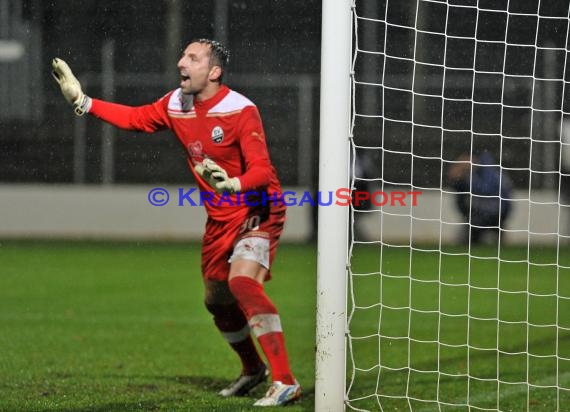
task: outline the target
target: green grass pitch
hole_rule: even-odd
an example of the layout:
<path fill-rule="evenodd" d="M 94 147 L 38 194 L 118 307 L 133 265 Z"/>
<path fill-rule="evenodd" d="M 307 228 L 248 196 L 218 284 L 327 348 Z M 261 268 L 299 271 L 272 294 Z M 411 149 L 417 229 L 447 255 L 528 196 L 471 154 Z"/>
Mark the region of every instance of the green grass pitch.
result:
<path fill-rule="evenodd" d="M 354 388 L 349 395 L 353 406 L 373 410 L 382 406 L 383 410 L 453 411 L 488 410 L 517 411 L 570 411 L 570 250 L 538 247 L 480 247 L 469 250 L 466 246 L 444 247 L 442 254 L 437 247 L 422 245 L 413 248 L 393 246 L 375 247 L 355 245 L 352 263 L 354 296 L 352 306 L 356 308 L 350 322 L 354 372 Z"/>
<path fill-rule="evenodd" d="M 238 361 L 220 337 L 202 303 L 202 288 L 199 270 L 199 243 L 180 244 L 4 241 L 0 243 L 0 411 L 126 411 L 133 410 L 250 411 L 255 398 L 262 395 L 265 387 L 244 398 L 220 399 L 215 393 L 238 374 Z M 512 249 L 501 250 L 501 264 L 492 248 L 472 250 L 472 259 L 460 254 L 445 255 L 406 248 L 357 246 L 354 251 L 353 272 L 367 275 L 354 277 L 355 303 L 359 307 L 352 319 L 350 328 L 355 365 L 363 370 L 356 372 L 351 398 L 363 397 L 353 405 L 379 411 L 378 396 L 384 410 L 431 410 L 468 411 L 468 407 L 445 406 L 469 402 L 474 407 L 508 410 L 555 410 L 557 400 L 569 405 L 568 391 L 539 386 L 570 386 L 570 348 L 570 306 L 567 299 L 557 299 L 552 293 L 570 297 L 570 271 L 557 268 L 553 261 L 569 267 L 569 251 Z M 314 378 L 316 246 L 283 244 L 274 263 L 274 279 L 265 286 L 281 312 L 293 371 L 305 389 L 304 399 L 286 409 L 290 411 L 314 411 Z M 527 379 L 537 387 L 517 384 Z M 431 400 L 443 402 L 440 410 Z M 382 369 L 376 365 L 381 354 Z M 498 405 L 496 391 L 502 394 Z M 518 262 L 528 258 L 532 264 Z M 497 358 L 497 348 L 504 352 Z"/>
<path fill-rule="evenodd" d="M 223 340 L 203 306 L 203 287 L 200 279 L 200 244 L 166 244 L 96 243 L 2 242 L 0 251 L 0 411 L 129 411 L 133 410 L 196 411 L 248 411 L 257 397 L 264 395 L 265 386 L 246 398 L 220 399 L 216 393 L 239 374 L 239 361 Z M 293 371 L 304 387 L 307 396 L 290 411 L 314 410 L 314 326 L 316 253 L 313 248 L 285 245 L 276 258 L 274 279 L 265 286 L 281 312 Z"/>

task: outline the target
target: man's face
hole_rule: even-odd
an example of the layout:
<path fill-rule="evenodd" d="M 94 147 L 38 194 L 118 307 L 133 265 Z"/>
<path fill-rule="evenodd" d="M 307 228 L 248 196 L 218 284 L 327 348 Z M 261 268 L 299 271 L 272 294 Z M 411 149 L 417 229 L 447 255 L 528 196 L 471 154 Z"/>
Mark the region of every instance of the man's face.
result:
<path fill-rule="evenodd" d="M 209 61 L 210 59 L 210 45 L 195 42 L 188 45 L 184 51 L 177 65 L 180 72 L 181 79 L 180 86 L 184 94 L 195 94 L 199 93 L 205 89 L 215 67 L 210 67 Z"/>

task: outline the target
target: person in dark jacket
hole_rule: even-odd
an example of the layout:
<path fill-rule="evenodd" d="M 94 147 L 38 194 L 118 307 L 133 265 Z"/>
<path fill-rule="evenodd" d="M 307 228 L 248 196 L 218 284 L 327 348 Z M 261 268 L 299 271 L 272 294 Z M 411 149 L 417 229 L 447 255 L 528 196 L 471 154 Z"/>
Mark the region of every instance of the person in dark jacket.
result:
<path fill-rule="evenodd" d="M 495 160 L 488 152 L 481 153 L 483 154 L 470 156 L 466 154 L 460 156 L 448 170 L 448 178 L 451 186 L 457 191 L 456 204 L 465 222 L 469 223 L 463 239 L 465 243 L 469 241 L 473 244 L 481 243 L 486 232 L 493 232 L 497 237 L 500 229 L 504 228 L 512 209 L 512 181 Z"/>

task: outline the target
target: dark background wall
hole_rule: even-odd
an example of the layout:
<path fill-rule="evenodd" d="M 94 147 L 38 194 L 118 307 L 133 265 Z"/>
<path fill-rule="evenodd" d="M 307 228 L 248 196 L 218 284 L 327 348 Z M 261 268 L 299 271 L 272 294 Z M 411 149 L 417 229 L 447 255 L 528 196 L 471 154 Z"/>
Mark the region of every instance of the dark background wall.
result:
<path fill-rule="evenodd" d="M 445 186 L 445 169 L 460 153 L 490 151 L 501 165 L 508 168 L 517 186 L 550 187 L 558 181 L 562 126 L 568 109 L 568 0 L 478 0 L 425 1 L 421 0 L 356 0 L 358 42 L 355 46 L 355 111 L 360 114 L 374 114 L 375 118 L 357 117 L 355 124 L 355 145 L 377 149 L 367 152 L 382 179 L 389 183 L 436 187 Z M 318 145 L 321 2 L 316 0 L 192 0 L 170 0 L 127 2 L 107 0 L 0 0 L 10 15 L 0 19 L 0 39 L 18 39 L 26 45 L 26 56 L 17 63 L 0 62 L 0 182 L 74 182 L 75 118 L 50 75 L 50 60 L 56 56 L 66 59 L 77 75 L 86 79 L 85 91 L 96 98 L 103 95 L 100 82 L 92 80 L 102 69 L 102 47 L 114 41 L 114 70 L 121 80 L 115 83 L 113 101 L 134 105 L 151 102 L 177 86 L 176 63 L 180 51 L 191 38 L 224 36 L 232 56 L 226 83 L 254 100 L 260 108 L 270 143 L 270 152 L 284 184 L 316 182 Z M 152 135 L 115 131 L 113 181 L 119 183 L 182 183 L 190 181 L 182 149 L 168 131 Z M 102 182 L 102 123 L 88 118 L 85 125 L 85 183 Z M 302 79 L 310 79 L 310 110 L 298 111 Z M 308 161 L 313 170 L 298 166 Z"/>
<path fill-rule="evenodd" d="M 117 74 L 133 74 L 115 87 L 113 100 L 124 104 L 137 105 L 153 101 L 178 85 L 176 64 L 181 52 L 191 38 L 205 37 L 214 38 L 217 32 L 214 1 L 174 1 L 168 0 L 128 2 L 105 0 L 67 1 L 8 0 L 11 12 L 28 27 L 22 38 L 28 38 L 34 33 L 41 39 L 33 46 L 35 59 L 26 59 L 26 65 L 36 73 L 33 88 L 37 96 L 22 102 L 29 108 L 23 113 L 0 116 L 0 182 L 73 182 L 73 138 L 74 116 L 50 75 L 50 62 L 55 55 L 65 60 L 79 77 L 102 70 L 101 50 L 106 41 L 115 41 L 114 66 Z M 320 1 L 265 1 L 240 0 L 220 2 L 227 4 L 226 43 L 232 54 L 226 81 L 230 86 L 245 94 L 259 106 L 270 143 L 270 151 L 285 184 L 295 184 L 299 179 L 297 168 L 298 131 L 297 90 L 295 83 L 279 87 L 278 80 L 273 81 L 274 87 L 259 87 L 254 78 L 258 76 L 287 75 L 305 74 L 314 76 L 313 110 L 318 110 L 318 74 L 320 66 Z M 115 162 L 114 181 L 120 183 L 187 182 L 190 178 L 183 151 L 171 133 L 163 132 L 152 135 L 117 131 L 115 139 Z M 101 182 L 101 122 L 87 119 L 86 183 Z M 83 90 L 91 96 L 100 97 L 103 91 L 97 82 L 88 82 Z M 0 94 L 8 93 L 7 87 L 19 76 L 4 74 L 5 83 L 0 83 Z M 172 19 L 168 10 L 177 12 L 178 38 L 172 39 Z M 316 145 L 318 138 L 318 116 L 313 117 L 310 136 Z M 145 84 L 143 74 L 155 73 L 159 79 Z M 250 74 L 246 81 L 233 82 L 231 76 Z M 0 67 L 15 67 L 13 63 L 0 62 Z"/>

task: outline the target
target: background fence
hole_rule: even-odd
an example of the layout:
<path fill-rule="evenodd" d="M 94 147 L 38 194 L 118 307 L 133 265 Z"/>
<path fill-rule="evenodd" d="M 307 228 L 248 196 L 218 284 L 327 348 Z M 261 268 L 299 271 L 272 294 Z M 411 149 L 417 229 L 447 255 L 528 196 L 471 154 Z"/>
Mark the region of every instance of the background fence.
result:
<path fill-rule="evenodd" d="M 91 118 L 76 118 L 50 75 L 50 62 L 55 55 L 68 61 L 89 95 L 132 105 L 150 103 L 178 85 L 176 63 L 184 46 L 194 37 L 213 37 L 227 44 L 232 54 L 226 83 L 247 95 L 259 106 L 266 129 L 271 155 L 284 186 L 316 187 L 318 156 L 321 1 L 260 2 L 251 0 L 116 2 L 111 0 L 83 1 L 0 0 L 0 184 L 193 184 L 181 147 L 170 131 L 149 135 L 118 130 Z M 457 39 L 450 38 L 445 59 L 448 66 L 459 67 L 463 64 L 476 70 L 446 70 L 427 64 L 416 68 L 414 78 L 415 156 L 412 169 L 409 157 L 397 153 L 409 150 L 409 131 L 399 123 L 387 121 L 382 136 L 377 136 L 376 119 L 363 117 L 358 120 L 358 143 L 363 146 L 381 140 L 385 151 L 368 152 L 373 170 L 384 170 L 384 187 L 410 182 L 420 187 L 438 188 L 446 167 L 429 157 L 452 158 L 471 149 L 464 142 L 473 141 L 473 152 L 491 151 L 509 173 L 516 188 L 527 189 L 532 178 L 532 189 L 557 193 L 564 180 L 560 141 L 567 138 L 568 123 L 560 130 L 561 113 L 548 111 L 562 99 L 566 111 L 569 101 L 562 82 L 549 80 L 570 69 L 564 66 L 568 49 L 557 33 L 567 28 L 531 22 L 532 16 L 512 20 L 508 43 L 526 42 L 536 27 L 541 41 L 537 55 L 529 56 L 525 47 L 507 47 L 491 40 L 505 34 L 501 25 L 480 25 L 477 36 L 490 40 L 478 44 L 477 53 Z M 390 102 L 386 118 L 400 119 L 410 112 L 409 83 L 412 66 L 406 59 L 388 59 L 383 63 L 381 54 L 363 53 L 355 63 L 359 74 L 356 106 L 358 113 L 382 113 L 382 88 Z M 405 54 L 411 40 L 397 25 L 405 26 L 415 14 L 418 19 L 418 61 L 441 62 L 443 45 L 433 33 L 441 29 L 437 23 L 445 20 L 451 33 L 475 23 L 471 15 L 444 17 L 446 3 L 423 1 L 415 13 L 416 0 L 392 2 L 388 8 L 391 21 L 398 23 L 389 29 L 391 46 Z M 506 79 L 504 91 L 515 104 L 532 100 L 533 110 L 510 110 L 507 106 L 503 115 L 512 117 L 508 124 L 521 130 L 497 130 L 501 109 L 491 105 L 476 105 L 477 130 L 453 131 L 472 114 L 460 101 L 463 96 L 492 101 L 502 89 L 502 76 L 483 73 L 505 54 L 520 73 L 535 73 L 534 80 L 523 77 Z M 364 20 L 358 28 L 360 47 L 370 51 L 384 42 L 384 33 L 374 22 Z M 438 123 L 441 110 L 429 96 L 444 87 L 447 100 L 445 124 L 454 124 L 442 134 L 420 124 Z M 386 2 L 356 2 L 372 17 L 386 11 Z M 558 2 L 542 2 L 541 14 L 556 13 Z M 516 3 L 519 11 L 536 9 L 535 1 L 525 0 Z M 500 135 L 509 135 L 528 134 L 534 141 L 512 139 L 501 141 Z M 482 56 L 478 62 L 466 61 L 474 55 Z M 534 174 L 528 171 L 530 157 Z M 561 196 L 568 194 L 564 185 Z"/>

